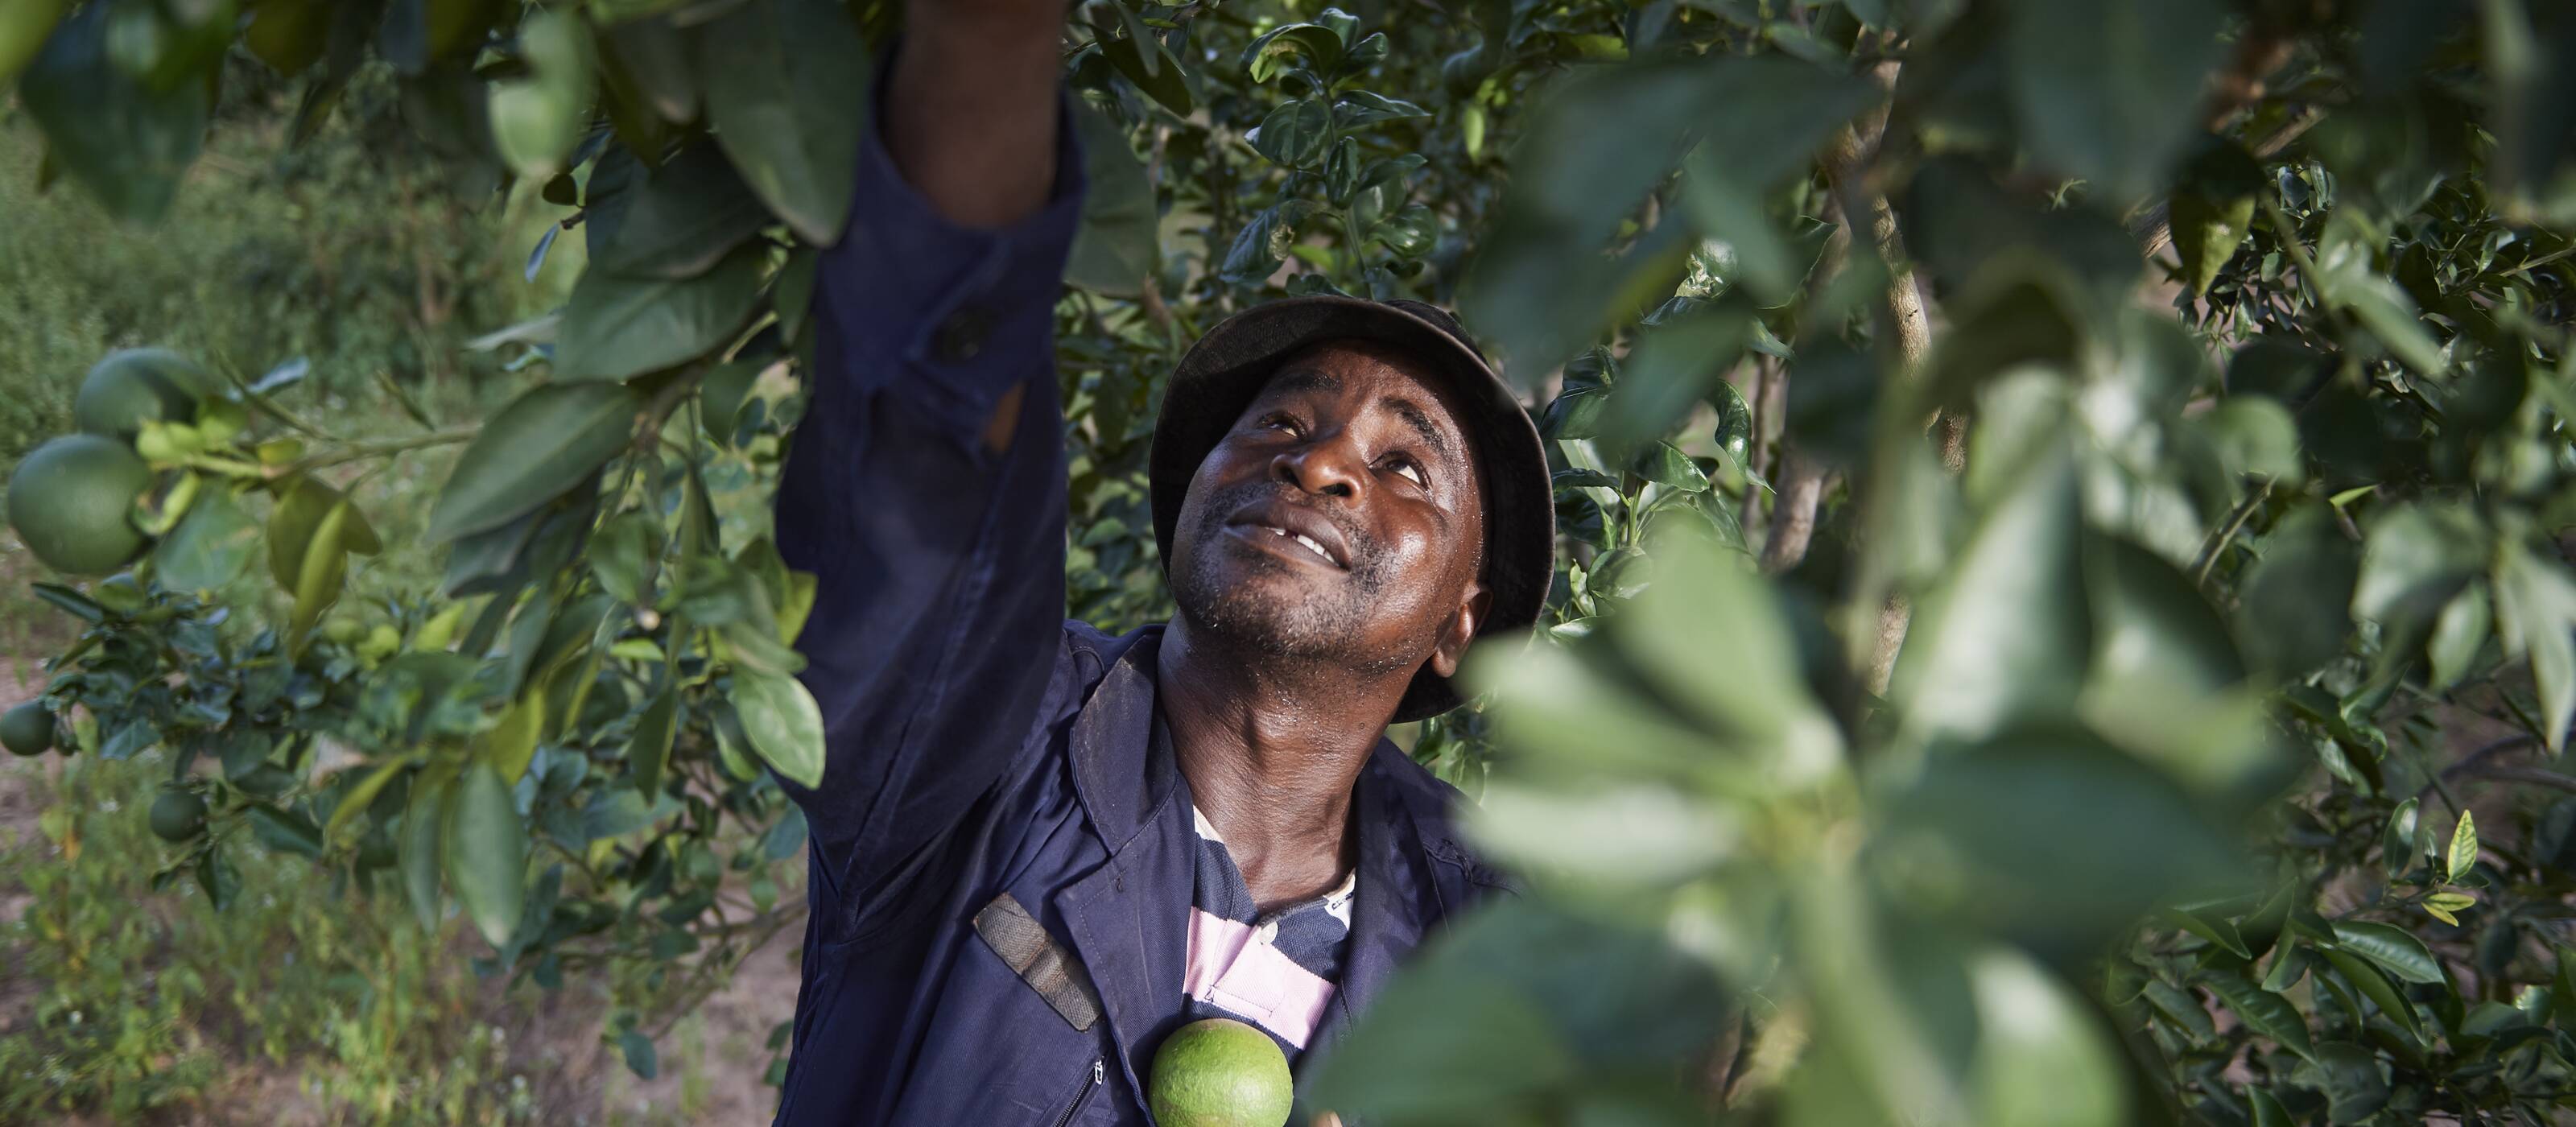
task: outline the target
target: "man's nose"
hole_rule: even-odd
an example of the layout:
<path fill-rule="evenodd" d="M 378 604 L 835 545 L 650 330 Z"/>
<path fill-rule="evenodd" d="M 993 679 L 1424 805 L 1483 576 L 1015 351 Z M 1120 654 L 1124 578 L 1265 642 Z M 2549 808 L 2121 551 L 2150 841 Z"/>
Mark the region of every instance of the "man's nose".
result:
<path fill-rule="evenodd" d="M 1358 452 L 1339 432 L 1322 436 L 1276 456 L 1272 466 L 1273 474 L 1280 480 L 1315 495 L 1331 496 L 1347 500 L 1355 499 L 1367 480 Z"/>

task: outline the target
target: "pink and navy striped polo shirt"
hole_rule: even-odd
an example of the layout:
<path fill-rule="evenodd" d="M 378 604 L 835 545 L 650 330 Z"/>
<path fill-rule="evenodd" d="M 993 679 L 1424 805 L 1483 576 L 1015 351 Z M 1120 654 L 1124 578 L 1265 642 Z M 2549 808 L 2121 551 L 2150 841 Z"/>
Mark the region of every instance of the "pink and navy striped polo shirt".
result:
<path fill-rule="evenodd" d="M 1338 982 L 1342 956 L 1347 943 L 1356 884 L 1356 867 L 1335 889 L 1266 914 L 1258 913 L 1246 882 L 1213 824 L 1193 804 L 1192 813 L 1198 840 L 1184 986 L 1190 1018 L 1227 1017 L 1251 1023 L 1272 1035 L 1293 1067 L 1321 1019 Z"/>

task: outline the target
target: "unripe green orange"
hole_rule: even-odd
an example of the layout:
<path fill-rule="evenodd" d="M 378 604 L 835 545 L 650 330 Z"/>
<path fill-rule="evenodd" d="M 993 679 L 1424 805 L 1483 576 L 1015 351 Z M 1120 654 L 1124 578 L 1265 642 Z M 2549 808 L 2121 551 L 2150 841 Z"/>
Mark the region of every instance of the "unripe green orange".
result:
<path fill-rule="evenodd" d="M 50 749 L 55 736 L 55 723 L 53 715 L 41 702 L 28 701 L 0 713 L 0 746 L 19 756 L 37 756 Z"/>
<path fill-rule="evenodd" d="M 163 792 L 153 803 L 149 812 L 150 829 L 157 836 L 172 843 L 187 842 L 203 832 L 207 808 L 202 798 L 187 790 L 171 789 Z"/>
<path fill-rule="evenodd" d="M 146 539 L 129 518 L 135 498 L 151 485 L 153 475 L 144 461 L 121 442 L 91 433 L 54 438 L 27 455 L 11 474 L 6 501 L 8 522 L 33 554 L 52 568 L 75 574 L 106 574 L 129 562 L 145 545 Z"/>
<path fill-rule="evenodd" d="M 121 349 L 100 360 L 85 377 L 75 402 L 75 418 L 82 431 L 131 439 L 147 420 L 190 422 L 195 417 L 197 398 L 208 387 L 204 370 L 184 357 L 164 349 Z"/>
<path fill-rule="evenodd" d="M 1149 1084 L 1149 1102 L 1155 1120 L 1166 1127 L 1282 1127 L 1293 1107 L 1293 1081 L 1283 1053 L 1269 1035 L 1246 1023 L 1224 1018 L 1209 1018 L 1186 1025 L 1172 1034 L 1156 1052 Z"/>

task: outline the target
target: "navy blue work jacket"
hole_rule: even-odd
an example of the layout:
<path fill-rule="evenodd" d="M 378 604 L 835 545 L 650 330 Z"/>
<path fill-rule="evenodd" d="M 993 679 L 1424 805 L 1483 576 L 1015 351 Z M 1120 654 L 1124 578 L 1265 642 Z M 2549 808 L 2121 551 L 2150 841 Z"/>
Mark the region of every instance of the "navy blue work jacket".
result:
<path fill-rule="evenodd" d="M 821 258 L 814 309 L 817 347 L 808 413 L 796 433 L 776 506 L 776 540 L 789 565 L 819 574 L 818 598 L 799 641 L 827 732 L 828 762 L 820 789 L 788 788 L 810 820 L 809 907 L 791 1058 L 777 1121 L 786 1125 L 1118 1125 L 1151 1123 L 1143 1095 L 1155 1049 L 1184 1019 L 1183 975 L 1195 844 L 1187 782 L 1151 739 L 1159 626 L 1115 638 L 1063 618 L 1066 518 L 1061 409 L 1052 362 L 1052 314 L 1081 199 L 1080 157 L 1067 127 L 1051 202 L 1005 230 L 965 229 L 942 220 L 900 177 L 872 127 L 864 143 L 850 233 Z M 1340 984 L 1299 1070 L 1329 1053 L 1401 960 L 1441 923 L 1506 883 L 1462 847 L 1449 818 L 1458 794 L 1382 739 L 1355 785 L 1358 891 Z M 1100 1016 L 1078 1029 L 978 933 L 975 917 L 1008 893 L 1096 987 Z M 1024 387 L 1014 442 L 995 455 L 979 437 L 1008 388 Z"/>

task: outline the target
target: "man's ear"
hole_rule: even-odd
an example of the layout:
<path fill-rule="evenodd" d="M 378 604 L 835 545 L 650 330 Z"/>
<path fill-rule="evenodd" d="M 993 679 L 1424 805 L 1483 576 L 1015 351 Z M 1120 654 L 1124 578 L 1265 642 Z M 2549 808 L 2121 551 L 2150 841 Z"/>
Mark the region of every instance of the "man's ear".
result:
<path fill-rule="evenodd" d="M 1429 662 L 1431 670 L 1442 678 L 1454 676 L 1466 650 L 1484 621 L 1492 594 L 1482 580 L 1471 582 L 1463 595 L 1459 606 L 1444 623 Z"/>

